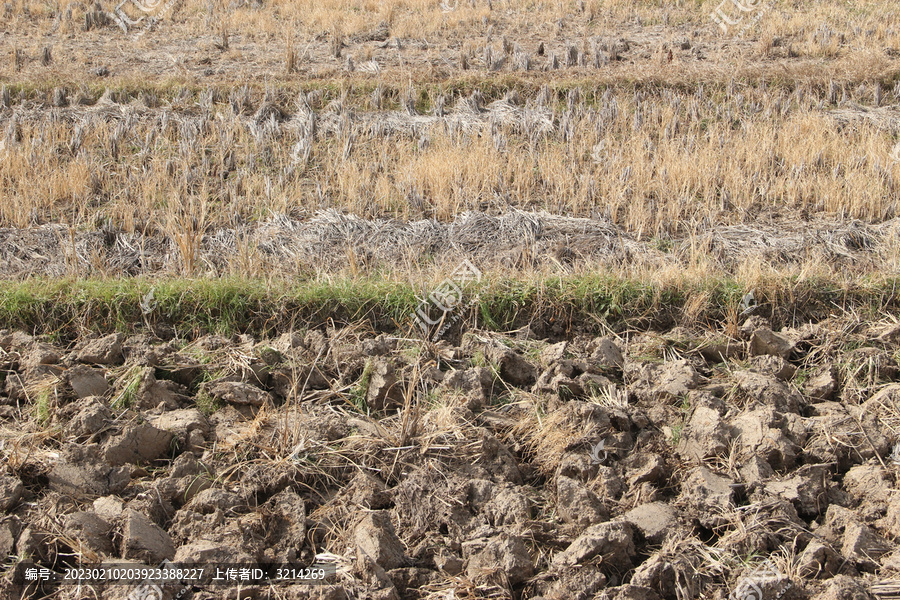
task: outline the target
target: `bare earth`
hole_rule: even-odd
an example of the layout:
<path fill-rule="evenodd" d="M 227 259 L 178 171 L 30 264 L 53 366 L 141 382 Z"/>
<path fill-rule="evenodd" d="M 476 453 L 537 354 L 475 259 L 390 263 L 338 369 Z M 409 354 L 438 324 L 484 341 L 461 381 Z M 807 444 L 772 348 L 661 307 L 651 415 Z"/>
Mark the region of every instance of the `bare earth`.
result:
<path fill-rule="evenodd" d="M 721 597 L 748 584 L 788 598 L 888 597 L 899 568 L 900 505 L 896 498 L 900 331 L 891 321 L 869 326 L 840 319 L 773 332 L 765 318 L 751 315 L 733 342 L 690 328 L 615 337 L 577 336 L 566 341 L 538 340 L 527 328 L 507 337 L 471 330 L 456 344 L 414 341 L 352 327 L 287 333 L 275 339 L 205 337 L 190 343 L 116 334 L 63 347 L 20 332 L 0 331 L 0 432 L 4 457 L 0 550 L 60 567 L 76 555 L 87 561 L 239 563 L 336 563 L 337 574 L 323 588 L 296 584 L 250 585 L 242 592 L 256 598 L 651 598 Z M 129 586 L 59 587 L 53 598 L 124 598 Z M 216 588 L 197 585 L 191 598 L 221 598 Z M 32 585 L 30 598 L 52 592 Z M 7 582 L 3 598 L 20 597 Z"/>

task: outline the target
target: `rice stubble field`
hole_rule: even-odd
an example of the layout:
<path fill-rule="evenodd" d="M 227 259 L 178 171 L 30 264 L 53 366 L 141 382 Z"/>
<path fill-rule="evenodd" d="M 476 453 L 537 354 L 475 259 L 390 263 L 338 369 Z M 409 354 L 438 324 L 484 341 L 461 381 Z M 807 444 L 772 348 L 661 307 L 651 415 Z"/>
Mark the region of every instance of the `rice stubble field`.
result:
<path fill-rule="evenodd" d="M 0 328 L 0 598 L 151 598 L 681 600 L 689 598 L 884 599 L 900 596 L 900 381 L 900 322 L 896 290 L 900 252 L 900 17 L 888 2 L 619 1 L 422 0 L 14 2 L 0 8 Z M 56 570 L 99 564 L 324 567 L 329 575 L 315 585 L 290 577 L 240 582 L 83 581 L 79 586 L 23 578 L 27 568 Z"/>

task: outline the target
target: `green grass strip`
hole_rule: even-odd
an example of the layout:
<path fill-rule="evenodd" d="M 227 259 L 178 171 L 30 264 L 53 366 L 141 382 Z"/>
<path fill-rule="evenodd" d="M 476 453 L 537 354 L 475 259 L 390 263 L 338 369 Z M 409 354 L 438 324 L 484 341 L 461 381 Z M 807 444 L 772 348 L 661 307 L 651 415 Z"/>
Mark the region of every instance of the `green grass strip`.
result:
<path fill-rule="evenodd" d="M 413 314 L 421 299 L 436 287 L 386 279 L 342 279 L 329 282 L 288 280 L 204 279 L 139 279 L 37 280 L 0 282 L 0 327 L 73 338 L 88 332 L 132 331 L 163 327 L 183 338 L 207 333 L 271 335 L 283 330 L 366 322 L 379 331 L 417 331 Z M 467 297 L 477 299 L 459 310 L 462 321 L 487 329 L 510 330 L 527 324 L 565 329 L 596 328 L 601 322 L 617 332 L 629 328 L 662 328 L 680 324 L 713 326 L 733 318 L 747 285 L 727 278 L 694 283 L 683 282 L 664 285 L 603 275 L 582 275 L 529 280 L 487 279 L 466 288 Z M 777 325 L 819 320 L 849 310 L 875 318 L 898 310 L 898 279 L 884 277 L 845 284 L 827 281 L 782 279 L 755 285 L 761 313 L 772 318 Z"/>

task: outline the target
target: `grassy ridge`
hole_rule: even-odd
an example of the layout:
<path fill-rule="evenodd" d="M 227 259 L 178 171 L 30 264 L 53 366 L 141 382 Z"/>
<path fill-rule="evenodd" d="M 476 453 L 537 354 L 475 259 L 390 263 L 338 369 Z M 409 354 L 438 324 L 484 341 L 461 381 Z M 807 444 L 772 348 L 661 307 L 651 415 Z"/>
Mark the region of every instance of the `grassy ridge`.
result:
<path fill-rule="evenodd" d="M 0 283 L 0 328 L 15 328 L 69 339 L 86 332 L 135 331 L 148 327 L 164 327 L 178 336 L 189 337 L 205 333 L 270 335 L 287 329 L 367 322 L 378 331 L 419 332 L 412 316 L 421 298 L 432 288 L 417 288 L 406 282 L 373 279 L 299 282 L 225 279 L 217 280 L 34 280 Z M 601 322 L 615 331 L 696 324 L 716 327 L 737 321 L 740 301 L 748 287 L 734 280 L 724 279 L 695 283 L 672 283 L 659 285 L 597 274 L 541 280 L 485 280 L 467 290 L 478 302 L 461 313 L 466 321 L 487 329 L 507 330 L 529 324 L 539 332 L 597 328 Z M 772 317 L 776 323 L 785 324 L 818 319 L 849 310 L 874 317 L 899 308 L 896 277 L 862 281 L 844 285 L 825 281 L 781 279 L 754 285 L 762 314 Z"/>

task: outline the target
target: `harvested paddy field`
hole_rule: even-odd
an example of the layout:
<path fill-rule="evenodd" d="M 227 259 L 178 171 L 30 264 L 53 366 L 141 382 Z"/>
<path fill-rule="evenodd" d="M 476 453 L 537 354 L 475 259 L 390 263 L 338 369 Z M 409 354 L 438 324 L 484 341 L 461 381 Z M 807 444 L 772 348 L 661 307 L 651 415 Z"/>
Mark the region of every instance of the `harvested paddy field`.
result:
<path fill-rule="evenodd" d="M 0 11 L 0 299 L 0 599 L 120 600 L 233 599 L 336 600 L 843 600 L 900 598 L 900 213 L 900 17 L 890 3 L 680 2 L 459 0 L 90 2 L 16 0 Z M 87 566 L 74 583 L 40 578 Z M 133 570 L 179 567 L 171 578 Z M 237 578 L 213 581 L 217 566 Z"/>

